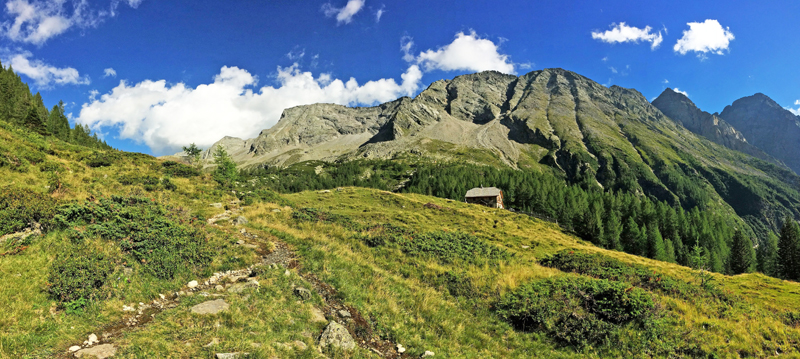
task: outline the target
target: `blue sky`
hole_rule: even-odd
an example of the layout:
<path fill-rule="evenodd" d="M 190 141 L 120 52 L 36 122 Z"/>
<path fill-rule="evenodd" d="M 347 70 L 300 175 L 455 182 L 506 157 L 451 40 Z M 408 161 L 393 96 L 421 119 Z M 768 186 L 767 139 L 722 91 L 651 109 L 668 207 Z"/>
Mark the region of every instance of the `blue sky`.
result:
<path fill-rule="evenodd" d="M 335 102 L 353 106 L 368 105 L 417 94 L 435 80 L 491 69 L 519 75 L 542 68 L 559 67 L 579 73 L 602 84 L 635 88 L 652 100 L 667 87 L 681 89 L 702 109 L 714 113 L 741 97 L 763 92 L 788 109 L 800 109 L 800 73 L 796 62 L 800 57 L 800 1 L 655 2 L 597 1 L 423 1 L 335 0 L 312 1 L 96 0 L 3 0 L 0 33 L 0 59 L 5 67 L 11 64 L 35 92 L 40 91 L 48 108 L 63 99 L 73 121 L 90 125 L 116 148 L 160 155 L 173 153 L 193 141 L 204 148 L 225 135 L 250 138 L 277 122 L 283 108 L 313 102 Z"/>

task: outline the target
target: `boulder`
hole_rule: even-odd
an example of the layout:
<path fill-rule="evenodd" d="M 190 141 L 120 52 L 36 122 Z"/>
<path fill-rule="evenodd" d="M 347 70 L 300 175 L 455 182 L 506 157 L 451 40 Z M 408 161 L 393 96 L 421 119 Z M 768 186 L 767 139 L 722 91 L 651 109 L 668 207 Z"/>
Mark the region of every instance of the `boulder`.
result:
<path fill-rule="evenodd" d="M 80 358 L 85 357 L 90 358 L 105 359 L 114 356 L 116 353 L 116 348 L 111 344 L 102 344 L 94 347 L 82 349 L 74 353 L 75 357 Z"/>
<path fill-rule="evenodd" d="M 194 306 L 191 308 L 191 312 L 197 314 L 203 315 L 210 314 L 216 314 L 223 311 L 227 310 L 229 308 L 229 304 L 222 299 L 218 299 L 216 300 L 208 301 Z"/>
<path fill-rule="evenodd" d="M 346 328 L 340 324 L 332 321 L 324 330 L 319 340 L 320 347 L 326 347 L 330 346 L 348 350 L 353 350 L 356 346 L 354 339 Z"/>
<path fill-rule="evenodd" d="M 260 284 L 256 281 L 247 281 L 247 282 L 232 284 L 227 290 L 227 292 L 232 293 L 240 293 L 249 288 L 258 288 Z"/>
<path fill-rule="evenodd" d="M 248 223 L 248 220 L 243 216 L 239 216 L 233 220 L 233 224 L 236 225 L 244 225 Z"/>
<path fill-rule="evenodd" d="M 215 355 L 216 359 L 236 359 L 243 358 L 249 356 L 249 353 L 235 352 L 233 353 L 216 353 Z"/>
<path fill-rule="evenodd" d="M 210 206 L 216 208 L 222 208 L 222 203 L 211 203 Z"/>
<path fill-rule="evenodd" d="M 313 306 L 310 310 L 310 314 L 311 318 L 310 317 L 311 322 L 328 322 L 323 311 Z"/>

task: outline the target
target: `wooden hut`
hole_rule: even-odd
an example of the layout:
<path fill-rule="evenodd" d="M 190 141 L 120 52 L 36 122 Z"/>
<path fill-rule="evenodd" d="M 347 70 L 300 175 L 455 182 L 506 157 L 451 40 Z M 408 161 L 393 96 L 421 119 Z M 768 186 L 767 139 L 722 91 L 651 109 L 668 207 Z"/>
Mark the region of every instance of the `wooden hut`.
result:
<path fill-rule="evenodd" d="M 465 194 L 465 203 L 473 203 L 495 208 L 504 208 L 503 201 L 503 195 L 501 190 L 495 187 L 478 187 L 470 190 Z"/>

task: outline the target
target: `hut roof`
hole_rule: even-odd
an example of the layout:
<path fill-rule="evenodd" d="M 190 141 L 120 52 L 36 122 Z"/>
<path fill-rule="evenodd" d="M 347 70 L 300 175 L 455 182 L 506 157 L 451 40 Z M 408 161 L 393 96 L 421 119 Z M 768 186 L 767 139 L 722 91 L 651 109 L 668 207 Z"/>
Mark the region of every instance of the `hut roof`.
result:
<path fill-rule="evenodd" d="M 493 197 L 497 196 L 501 194 L 501 190 L 495 187 L 477 187 L 479 188 L 474 188 L 470 190 L 466 193 L 465 197 L 469 198 L 476 197 Z"/>

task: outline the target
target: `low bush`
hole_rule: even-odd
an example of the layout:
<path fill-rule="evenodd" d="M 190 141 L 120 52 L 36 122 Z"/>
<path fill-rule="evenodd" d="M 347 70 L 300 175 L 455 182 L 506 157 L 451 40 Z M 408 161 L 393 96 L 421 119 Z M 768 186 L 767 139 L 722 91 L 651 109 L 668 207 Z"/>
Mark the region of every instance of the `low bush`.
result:
<path fill-rule="evenodd" d="M 109 152 L 94 152 L 85 159 L 87 165 L 94 168 L 111 166 L 119 157 L 117 154 Z"/>
<path fill-rule="evenodd" d="M 86 300 L 91 300 L 97 297 L 106 281 L 115 268 L 112 260 L 101 253 L 93 252 L 86 248 L 76 246 L 69 251 L 58 254 L 49 271 L 48 281 L 50 295 L 64 306 L 68 303 L 81 303 L 86 304 Z"/>
<path fill-rule="evenodd" d="M 201 175 L 201 171 L 194 167 L 173 161 L 166 161 L 162 163 L 162 170 L 165 175 L 177 177 L 189 178 Z"/>
<path fill-rule="evenodd" d="M 61 163 L 52 161 L 46 161 L 42 163 L 41 163 L 39 167 L 41 172 L 57 172 L 62 173 L 66 172 L 64 167 Z"/>
<path fill-rule="evenodd" d="M 312 208 L 301 208 L 293 212 L 292 216 L 295 220 L 313 222 L 321 222 L 340 225 L 346 229 L 357 231 L 364 229 L 364 226 L 357 222 L 346 216 L 332 213 Z"/>
<path fill-rule="evenodd" d="M 17 187 L 5 186 L 0 189 L 0 235 L 16 232 L 28 227 L 33 222 L 39 223 L 46 229 L 50 228 L 53 222 L 53 218 L 56 213 L 56 201 L 48 195 Z"/>
<path fill-rule="evenodd" d="M 564 250 L 541 260 L 540 264 L 544 266 L 558 269 L 565 272 L 570 272 L 608 280 L 627 282 L 634 286 L 650 290 L 657 290 L 667 294 L 677 294 L 685 297 L 695 295 L 699 292 L 699 288 L 687 282 L 657 273 L 641 265 L 631 264 L 597 253 L 586 253 Z"/>
<path fill-rule="evenodd" d="M 452 296 L 459 297 L 472 298 L 481 296 L 480 292 L 471 279 L 465 272 L 447 271 L 437 276 L 438 284 L 445 287 Z"/>
<path fill-rule="evenodd" d="M 652 297 L 646 290 L 633 287 L 626 283 L 585 277 L 560 276 L 527 283 L 502 297 L 496 307 L 498 315 L 522 331 L 541 331 L 552 337 L 561 343 L 578 346 L 607 343 L 614 337 L 623 326 L 643 327 L 655 312 L 656 307 Z"/>
<path fill-rule="evenodd" d="M 288 200 L 284 198 L 278 193 L 268 189 L 258 189 L 250 193 L 244 193 L 240 192 L 239 198 L 243 203 L 245 205 L 251 205 L 257 202 L 262 202 L 275 203 L 281 206 L 293 206 L 293 203 Z"/>
<path fill-rule="evenodd" d="M 474 264 L 481 264 L 487 261 L 503 260 L 511 257 L 510 253 L 505 250 L 489 244 L 473 235 L 459 232 L 435 231 L 422 234 L 402 237 L 400 244 L 402 250 L 408 254 L 415 255 L 426 255 L 431 256 L 444 263 L 453 263 L 459 261 Z"/>
<path fill-rule="evenodd" d="M 146 271 L 159 278 L 172 278 L 180 271 L 198 269 L 207 265 L 213 257 L 203 230 L 177 214 L 170 213 L 166 208 L 149 198 L 134 196 L 127 197 L 113 196 L 109 198 L 103 198 L 96 202 L 75 203 L 59 207 L 55 220 L 63 228 L 85 227 L 85 234 L 73 235 L 77 240 L 86 235 L 93 235 L 117 242 L 125 253 L 144 266 Z"/>

